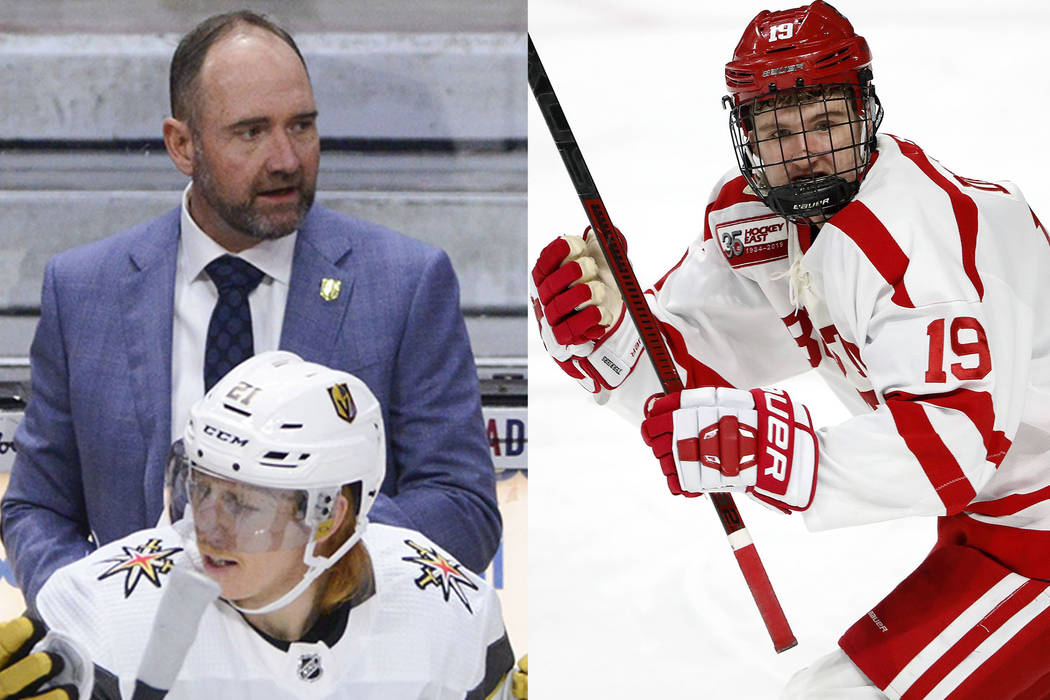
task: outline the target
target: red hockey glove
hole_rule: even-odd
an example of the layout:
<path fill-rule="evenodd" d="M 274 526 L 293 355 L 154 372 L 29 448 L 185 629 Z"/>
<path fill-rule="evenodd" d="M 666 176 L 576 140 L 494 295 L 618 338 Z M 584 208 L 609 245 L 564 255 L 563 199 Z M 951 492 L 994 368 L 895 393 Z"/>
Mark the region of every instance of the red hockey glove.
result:
<path fill-rule="evenodd" d="M 593 234 L 588 229 L 582 237 L 562 236 L 543 249 L 530 275 L 530 295 L 544 345 L 561 368 L 593 393 L 617 387 L 629 374 L 641 355 L 642 345 L 634 325 L 627 319 L 623 303 L 611 271 Z"/>
<path fill-rule="evenodd" d="M 532 270 L 532 277 L 544 318 L 550 326 L 553 337 L 560 345 L 579 345 L 602 338 L 619 317 L 622 306 L 620 295 L 595 237 L 588 228 L 583 238 L 575 236 L 561 236 L 544 248 Z"/>
<path fill-rule="evenodd" d="M 761 501 L 785 512 L 808 509 L 814 495 L 819 448 L 808 410 L 779 389 L 745 390 L 709 387 L 687 390 L 649 399 L 642 425 L 642 437 L 659 460 L 671 492 L 692 497 L 704 492 L 745 491 Z"/>

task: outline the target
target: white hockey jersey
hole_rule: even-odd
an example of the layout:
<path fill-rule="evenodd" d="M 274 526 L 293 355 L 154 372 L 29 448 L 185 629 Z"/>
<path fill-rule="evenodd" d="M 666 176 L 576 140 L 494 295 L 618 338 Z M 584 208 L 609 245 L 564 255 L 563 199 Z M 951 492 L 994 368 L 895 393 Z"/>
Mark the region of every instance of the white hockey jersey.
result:
<path fill-rule="evenodd" d="M 877 156 L 855 199 L 819 230 L 787 221 L 767 208 L 734 170 L 715 187 L 706 211 L 704 230 L 677 265 L 647 294 L 686 385 L 727 384 L 741 388 L 770 385 L 815 366 L 855 414 L 851 420 L 821 430 L 817 489 L 812 506 L 803 514 L 809 529 L 825 529 L 913 515 L 966 515 L 978 521 L 1050 534 L 1050 278 L 1050 238 L 1015 185 L 959 177 L 931 159 L 914 143 L 880 134 Z M 599 390 L 596 397 L 639 423 L 644 399 L 661 390 L 649 362 L 641 360 L 619 387 Z"/>
<path fill-rule="evenodd" d="M 363 539 L 374 565 L 374 594 L 351 608 L 345 620 L 316 641 L 282 643 L 264 638 L 234 609 L 219 599 L 208 606 L 169 698 L 249 698 L 263 700 L 293 698 L 374 700 L 511 698 L 509 675 L 514 663 L 495 590 L 416 531 L 370 523 Z M 82 642 L 101 671 L 96 675 L 105 687 L 109 673 L 119 679 L 121 697 L 131 697 L 139 664 L 152 630 L 162 592 L 173 567 L 188 566 L 196 554 L 194 543 L 169 526 L 135 532 L 54 573 L 37 597 L 38 612 L 47 625 Z"/>

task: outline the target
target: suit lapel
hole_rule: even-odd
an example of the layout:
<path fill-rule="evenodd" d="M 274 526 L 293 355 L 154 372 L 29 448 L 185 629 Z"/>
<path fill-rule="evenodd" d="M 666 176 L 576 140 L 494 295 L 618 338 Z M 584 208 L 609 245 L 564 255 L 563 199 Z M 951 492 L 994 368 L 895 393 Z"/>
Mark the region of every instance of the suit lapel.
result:
<path fill-rule="evenodd" d="M 350 253 L 351 244 L 346 234 L 326 225 L 321 217 L 312 212 L 305 222 L 297 237 L 288 298 L 282 327 L 280 347 L 298 354 L 305 359 L 323 363 L 329 362 L 349 305 L 354 280 L 350 270 L 338 264 Z"/>
<path fill-rule="evenodd" d="M 159 219 L 133 242 L 129 249 L 130 272 L 121 282 L 125 333 L 124 340 L 130 372 L 129 380 L 147 450 L 143 488 L 146 499 L 147 518 L 152 519 L 159 513 L 162 504 L 164 459 L 170 443 L 172 323 L 174 299 L 174 285 L 179 229 L 179 209 Z"/>

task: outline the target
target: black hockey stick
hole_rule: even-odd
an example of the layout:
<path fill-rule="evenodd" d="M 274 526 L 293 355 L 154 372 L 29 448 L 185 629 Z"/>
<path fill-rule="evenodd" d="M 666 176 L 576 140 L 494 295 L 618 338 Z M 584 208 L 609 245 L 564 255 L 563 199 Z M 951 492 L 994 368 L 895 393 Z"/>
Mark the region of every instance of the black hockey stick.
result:
<path fill-rule="evenodd" d="M 684 386 L 629 261 L 625 246 L 617 235 L 539 56 L 529 35 L 528 40 L 528 80 L 539 108 L 542 113 L 620 290 L 629 315 L 636 326 L 665 393 L 681 391 Z M 756 549 L 749 535 L 731 495 L 727 493 L 710 493 L 711 498 L 733 549 L 739 566 L 778 653 L 794 647 L 797 643 Z"/>

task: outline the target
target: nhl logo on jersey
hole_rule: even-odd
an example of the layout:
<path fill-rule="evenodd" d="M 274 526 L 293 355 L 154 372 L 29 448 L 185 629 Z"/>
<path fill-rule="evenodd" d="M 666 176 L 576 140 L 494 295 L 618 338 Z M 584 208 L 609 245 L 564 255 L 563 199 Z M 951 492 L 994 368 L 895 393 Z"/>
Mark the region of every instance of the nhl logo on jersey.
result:
<path fill-rule="evenodd" d="M 787 253 L 788 222 L 783 218 L 768 215 L 731 221 L 716 225 L 714 236 L 731 267 L 743 267 L 785 258 Z"/>
<path fill-rule="evenodd" d="M 158 588 L 161 588 L 161 576 L 169 573 L 174 566 L 171 557 L 183 549 L 179 547 L 163 548 L 160 539 L 151 538 L 145 543 L 135 547 L 123 546 L 123 554 L 102 561 L 102 563 L 112 563 L 109 569 L 97 577 L 99 581 L 122 573 L 125 574 L 124 585 L 124 597 L 128 599 L 135 590 L 139 582 L 144 578 Z"/>
<path fill-rule="evenodd" d="M 323 669 L 321 665 L 321 659 L 319 655 L 314 653 L 300 655 L 297 671 L 298 678 L 305 682 L 315 682 L 323 675 Z"/>
<path fill-rule="evenodd" d="M 403 561 L 415 563 L 422 567 L 422 574 L 414 580 L 418 588 L 424 590 L 431 585 L 441 590 L 445 602 L 450 601 L 450 597 L 453 593 L 472 615 L 472 609 L 464 589 L 478 590 L 478 586 L 462 571 L 459 564 L 446 555 L 439 553 L 436 549 L 424 547 L 410 540 L 404 540 L 406 544 L 416 552 L 415 556 L 402 557 Z"/>

